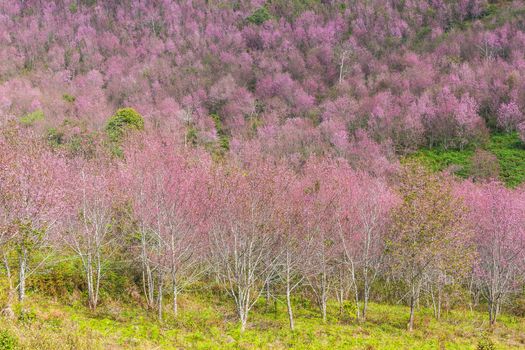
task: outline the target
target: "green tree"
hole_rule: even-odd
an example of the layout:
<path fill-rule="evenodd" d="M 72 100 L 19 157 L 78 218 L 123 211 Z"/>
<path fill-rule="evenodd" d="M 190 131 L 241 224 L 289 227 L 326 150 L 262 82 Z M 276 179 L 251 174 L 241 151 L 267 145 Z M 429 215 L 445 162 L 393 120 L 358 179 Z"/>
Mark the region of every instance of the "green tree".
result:
<path fill-rule="evenodd" d="M 106 127 L 106 131 L 109 137 L 112 142 L 120 142 L 127 132 L 131 130 L 144 130 L 144 120 L 142 116 L 136 111 L 132 108 L 120 108 L 108 121 Z"/>
<path fill-rule="evenodd" d="M 263 23 L 271 18 L 271 16 L 269 12 L 266 7 L 261 7 L 257 9 L 247 18 L 247 22 L 254 24 L 259 25 Z"/>
<path fill-rule="evenodd" d="M 437 271 L 450 274 L 462 270 L 461 266 L 470 266 L 465 260 L 470 260 L 471 250 L 468 244 L 469 231 L 465 219 L 466 210 L 462 202 L 453 194 L 451 181 L 445 175 L 432 173 L 427 169 L 415 163 L 406 163 L 401 172 L 399 190 L 402 200 L 401 205 L 394 211 L 393 221 L 387 242 L 387 247 L 394 276 L 400 279 L 407 288 L 406 295 L 409 299 L 410 311 L 408 330 L 412 331 L 414 324 L 414 312 L 424 280 Z"/>

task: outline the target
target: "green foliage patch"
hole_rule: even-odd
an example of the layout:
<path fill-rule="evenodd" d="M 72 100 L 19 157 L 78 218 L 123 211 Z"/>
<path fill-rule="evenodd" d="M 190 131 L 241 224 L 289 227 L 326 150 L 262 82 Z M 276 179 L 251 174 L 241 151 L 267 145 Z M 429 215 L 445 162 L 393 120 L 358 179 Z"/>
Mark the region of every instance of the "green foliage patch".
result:
<path fill-rule="evenodd" d="M 42 110 L 37 110 L 35 111 L 27 114 L 23 116 L 19 119 L 20 123 L 27 126 L 30 126 L 37 122 L 45 119 L 45 116 Z"/>
<path fill-rule="evenodd" d="M 121 141 L 124 136 L 128 131 L 133 130 L 144 130 L 144 120 L 142 116 L 136 111 L 132 108 L 120 108 L 108 121 L 106 127 L 106 131 L 111 141 L 116 142 Z"/>
<path fill-rule="evenodd" d="M 72 95 L 65 93 L 67 94 L 63 94 L 62 99 L 63 97 L 63 100 L 69 103 L 71 103 L 75 102 L 76 98 L 76 97 Z"/>
<path fill-rule="evenodd" d="M 13 350 L 18 348 L 18 342 L 16 337 L 11 334 L 6 330 L 1 330 L 0 333 L 0 350 Z"/>
<path fill-rule="evenodd" d="M 507 133 L 503 134 L 492 134 L 487 144 L 481 148 L 495 155 L 499 163 L 500 171 L 499 179 L 510 187 L 515 187 L 525 182 L 525 146 L 521 141 L 516 133 Z M 455 150 L 447 150 L 440 148 L 435 148 L 431 149 L 422 149 L 409 157 L 416 158 L 434 171 L 441 171 L 450 167 L 455 174 L 463 178 L 467 178 L 471 176 L 472 170 L 472 158 L 475 152 L 475 149 Z"/>
<path fill-rule="evenodd" d="M 486 149 L 494 154 L 498 158 L 500 166 L 500 177 L 509 187 L 515 187 L 525 182 L 525 146 L 521 141 L 516 133 L 510 133 L 508 134 L 497 134 L 492 136 L 486 148 Z"/>
<path fill-rule="evenodd" d="M 216 144 L 212 150 L 213 154 L 216 159 L 221 159 L 229 150 L 230 146 L 229 141 L 229 137 L 224 128 L 222 120 L 220 116 L 216 114 L 212 114 L 211 117 L 214 123 L 218 139 Z"/>
<path fill-rule="evenodd" d="M 271 16 L 269 12 L 266 7 L 261 7 L 257 9 L 249 16 L 246 19 L 248 22 L 253 24 L 260 25 L 271 18 Z"/>

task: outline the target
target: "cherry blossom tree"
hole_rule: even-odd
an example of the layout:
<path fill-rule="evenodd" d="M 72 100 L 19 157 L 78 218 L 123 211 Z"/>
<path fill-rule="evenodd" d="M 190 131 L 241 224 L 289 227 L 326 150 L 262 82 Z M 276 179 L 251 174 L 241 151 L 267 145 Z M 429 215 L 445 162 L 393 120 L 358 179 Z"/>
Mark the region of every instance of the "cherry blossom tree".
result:
<path fill-rule="evenodd" d="M 290 329 L 293 330 L 295 325 L 292 301 L 292 294 L 296 289 L 302 285 L 305 277 L 302 273 L 302 265 L 307 257 L 311 242 L 305 229 L 304 220 L 306 213 L 304 209 L 304 191 L 300 179 L 289 172 L 284 172 L 277 177 L 278 187 L 275 204 L 276 215 L 275 219 L 276 229 L 279 236 L 277 249 L 278 257 L 275 268 L 276 273 L 280 280 L 284 283 L 285 295 L 288 316 Z"/>
<path fill-rule="evenodd" d="M 148 306 L 154 306 L 155 282 L 154 274 L 157 274 L 157 304 L 159 316 L 162 320 L 163 283 L 172 282 L 173 314 L 178 315 L 178 295 L 203 272 L 204 236 L 204 225 L 209 208 L 205 205 L 210 202 L 205 191 L 208 181 L 209 170 L 206 156 L 192 165 L 191 160 L 192 155 L 176 145 L 155 138 L 156 135 L 149 135 L 142 142 L 140 152 L 128 146 L 126 157 L 127 162 L 122 168 L 122 176 L 133 189 L 132 198 L 135 215 L 138 223 L 143 281 L 143 286 Z M 135 139 L 131 144 L 136 145 L 139 140 Z"/>
<path fill-rule="evenodd" d="M 63 159 L 47 151 L 40 141 L 31 133 L 25 134 L 22 130 L 15 128 L 9 128 L 3 132 L 2 146 L 12 154 L 8 157 L 3 157 L 6 162 L 2 164 L 2 182 L 1 186 L 2 210 L 2 221 L 4 244 L 8 239 L 16 250 L 18 258 L 18 284 L 15 288 L 18 292 L 19 301 L 23 302 L 26 295 L 26 279 L 45 262 L 45 258 L 35 266 L 30 267 L 31 257 L 34 251 L 47 245 L 49 235 L 59 218 L 61 201 L 63 197 L 63 189 L 59 186 L 60 176 L 66 175 L 54 170 L 64 168 Z M 11 287 L 13 287 L 10 278 L 11 274 L 6 255 L 3 256 Z M 10 309 L 9 301 L 6 309 Z M 11 289 L 9 296 L 13 294 Z"/>
<path fill-rule="evenodd" d="M 388 227 L 390 212 L 396 203 L 396 197 L 381 180 L 371 178 L 365 174 L 349 172 L 342 165 L 333 179 L 343 190 L 340 200 L 338 218 L 340 227 L 339 234 L 346 261 L 348 265 L 355 297 L 357 318 L 366 319 L 369 298 L 373 283 L 382 271 L 385 253 L 385 234 Z M 361 294 L 363 302 L 362 309 L 360 305 Z"/>
<path fill-rule="evenodd" d="M 470 174 L 473 180 L 476 181 L 493 180 L 498 178 L 500 172 L 499 161 L 495 155 L 487 151 L 478 148 L 472 157 L 472 163 L 470 171 Z"/>
<path fill-rule="evenodd" d="M 259 171 L 243 175 L 240 169 L 233 168 L 227 173 L 218 173 L 213 183 L 218 192 L 215 196 L 217 210 L 214 214 L 209 234 L 211 263 L 214 268 L 218 281 L 223 285 L 234 300 L 240 322 L 241 331 L 245 331 L 249 313 L 264 289 L 273 272 L 274 266 L 278 257 L 273 254 L 276 241 L 276 236 L 272 226 L 274 212 L 272 206 L 275 190 L 273 186 L 274 177 L 267 173 L 263 167 Z"/>
<path fill-rule="evenodd" d="M 523 122 L 519 124 L 517 128 L 518 130 L 519 135 L 523 143 L 525 143 L 525 122 Z"/>
<path fill-rule="evenodd" d="M 525 118 L 521 112 L 518 105 L 514 102 L 509 102 L 511 103 L 503 104 L 498 108 L 497 115 L 498 126 L 502 129 L 506 131 L 514 131 L 517 127 Z"/>
<path fill-rule="evenodd" d="M 491 326 L 495 324 L 503 304 L 513 292 L 519 289 L 517 282 L 524 275 L 525 236 L 523 191 L 515 191 L 507 189 L 497 182 L 492 182 L 477 186 L 466 182 L 459 190 L 460 195 L 464 197 L 470 208 L 469 218 L 475 232 L 475 240 L 478 256 L 475 262 L 474 269 L 475 276 L 479 282 L 482 294 L 488 302 L 489 319 Z"/>
<path fill-rule="evenodd" d="M 462 149 L 468 144 L 475 141 L 484 133 L 482 121 L 477 112 L 478 107 L 476 101 L 470 95 L 466 94 L 458 98 L 449 87 L 445 87 L 442 91 L 437 94 L 435 98 L 435 106 L 425 114 L 424 121 L 426 129 L 429 146 L 441 145 L 446 148 L 455 147 Z"/>
<path fill-rule="evenodd" d="M 117 240 L 112 226 L 114 218 L 114 210 L 119 197 L 116 185 L 113 181 L 116 177 L 115 166 L 103 159 L 90 161 L 80 161 L 71 165 L 71 173 L 75 175 L 74 180 L 70 185 L 71 189 L 70 195 L 71 206 L 69 218 L 70 222 L 69 228 L 64 231 L 64 241 L 75 253 L 81 261 L 87 288 L 88 305 L 90 309 L 95 310 L 99 302 L 101 282 L 106 272 L 108 260 L 114 250 L 113 243 Z"/>
<path fill-rule="evenodd" d="M 307 195 L 304 202 L 307 211 L 304 219 L 306 227 L 306 239 L 310 241 L 303 266 L 303 272 L 307 284 L 313 293 L 314 299 L 320 311 L 323 322 L 327 321 L 327 307 L 328 299 L 333 288 L 333 276 L 341 258 L 341 250 L 337 243 L 337 222 L 334 214 L 337 209 L 337 203 L 338 193 L 335 189 L 335 184 L 329 180 L 329 170 L 335 165 L 314 159 L 308 164 L 304 181 L 304 190 Z"/>

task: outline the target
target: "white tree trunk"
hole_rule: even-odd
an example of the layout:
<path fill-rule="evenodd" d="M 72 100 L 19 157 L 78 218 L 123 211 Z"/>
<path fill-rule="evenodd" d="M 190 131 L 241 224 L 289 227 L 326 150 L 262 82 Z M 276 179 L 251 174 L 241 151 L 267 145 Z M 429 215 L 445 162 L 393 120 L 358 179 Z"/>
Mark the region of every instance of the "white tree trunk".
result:
<path fill-rule="evenodd" d="M 287 314 L 288 312 L 289 324 L 290 328 L 293 332 L 294 328 L 294 319 L 292 306 L 291 301 L 291 294 L 290 285 L 291 284 L 287 283 L 286 290 Z"/>
<path fill-rule="evenodd" d="M 176 277 L 174 273 L 173 280 L 173 312 L 176 318 L 178 315 L 178 296 L 179 292 Z"/>
<path fill-rule="evenodd" d="M 161 275 L 159 273 L 158 290 L 158 299 L 157 303 L 158 311 L 158 318 L 162 323 L 163 317 L 163 280 Z"/>
<path fill-rule="evenodd" d="M 25 287 L 27 268 L 27 250 L 26 248 L 23 244 L 20 249 L 19 256 L 19 300 L 22 304 L 25 298 Z"/>
<path fill-rule="evenodd" d="M 9 263 L 7 256 L 4 251 L 3 257 L 8 283 L 8 293 L 6 303 L 2 310 L 2 315 L 9 319 L 13 319 L 15 315 L 12 306 L 12 305 L 16 296 L 16 289 L 15 291 L 13 280 Z"/>

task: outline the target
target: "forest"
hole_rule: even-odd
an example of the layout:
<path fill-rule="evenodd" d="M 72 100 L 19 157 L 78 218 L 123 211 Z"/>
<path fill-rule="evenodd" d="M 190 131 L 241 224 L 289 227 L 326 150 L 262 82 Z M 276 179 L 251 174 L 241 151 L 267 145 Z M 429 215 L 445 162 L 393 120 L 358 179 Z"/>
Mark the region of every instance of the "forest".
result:
<path fill-rule="evenodd" d="M 0 324 L 0 349 L 525 349 L 525 2 L 498 0 L 123 0 L 0 0 Z"/>

